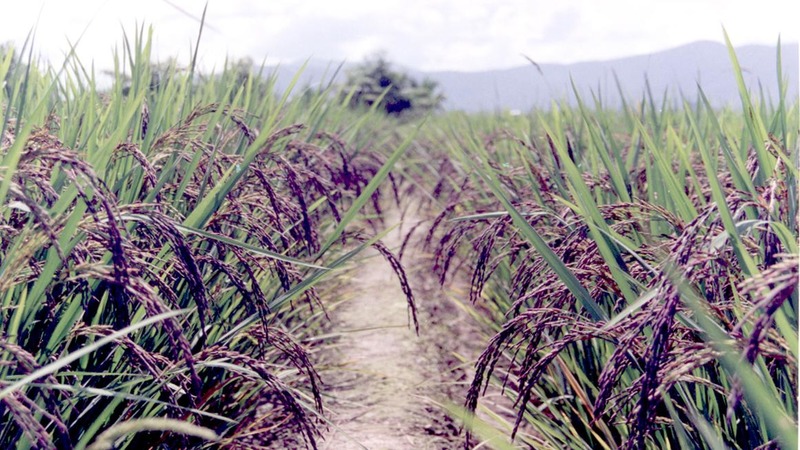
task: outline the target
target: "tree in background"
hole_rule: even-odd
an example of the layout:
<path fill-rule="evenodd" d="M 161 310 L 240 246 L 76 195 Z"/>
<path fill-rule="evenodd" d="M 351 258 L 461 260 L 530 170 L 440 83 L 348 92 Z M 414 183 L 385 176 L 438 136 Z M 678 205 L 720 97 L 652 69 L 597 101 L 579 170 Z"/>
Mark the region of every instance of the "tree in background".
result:
<path fill-rule="evenodd" d="M 348 71 L 345 86 L 345 94 L 350 96 L 350 105 L 355 108 L 364 106 L 372 107 L 376 102 L 380 102 L 378 107 L 390 115 L 397 115 L 432 111 L 441 107 L 444 97 L 438 90 L 438 85 L 435 81 L 428 79 L 419 82 L 411 77 L 406 73 L 394 70 L 384 56 L 380 55 L 370 59 Z"/>

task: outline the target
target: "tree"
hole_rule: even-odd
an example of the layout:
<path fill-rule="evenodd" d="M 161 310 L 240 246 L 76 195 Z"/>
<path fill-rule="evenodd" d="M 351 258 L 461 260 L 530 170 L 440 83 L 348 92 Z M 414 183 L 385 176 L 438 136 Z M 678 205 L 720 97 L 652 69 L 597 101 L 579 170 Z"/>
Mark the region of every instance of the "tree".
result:
<path fill-rule="evenodd" d="M 438 90 L 438 85 L 435 81 L 428 79 L 419 82 L 405 73 L 393 70 L 390 63 L 381 54 L 348 71 L 347 76 L 345 94 L 351 95 L 349 104 L 353 107 L 372 106 L 379 100 L 379 108 L 389 115 L 397 115 L 435 110 L 441 107 L 444 97 Z"/>

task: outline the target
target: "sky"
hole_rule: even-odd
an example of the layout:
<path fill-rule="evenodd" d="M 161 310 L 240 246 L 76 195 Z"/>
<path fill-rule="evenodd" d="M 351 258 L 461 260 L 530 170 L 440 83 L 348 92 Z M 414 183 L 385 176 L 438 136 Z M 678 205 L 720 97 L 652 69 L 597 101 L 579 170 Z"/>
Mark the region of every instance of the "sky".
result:
<path fill-rule="evenodd" d="M 564 63 L 601 60 L 655 52 L 699 40 L 723 41 L 723 25 L 736 46 L 750 44 L 776 44 L 779 34 L 784 41 L 798 42 L 800 2 L 791 0 L 485 0 L 208 0 L 206 22 L 199 48 L 200 66 L 207 69 L 221 66 L 226 57 L 235 58 L 250 57 L 258 63 L 296 63 L 311 58 L 327 61 L 358 61 L 380 52 L 400 66 L 429 71 L 445 70 L 472 71 L 507 68 L 527 64 L 523 54 L 540 63 Z M 153 59 L 162 61 L 172 56 L 187 62 L 197 37 L 205 0 L 0 0 L 0 42 L 14 41 L 20 45 L 35 27 L 35 53 L 58 65 L 73 43 L 83 64 L 93 60 L 96 68 L 110 68 L 113 49 L 121 47 L 123 28 L 131 36 L 137 25 L 153 26 Z"/>

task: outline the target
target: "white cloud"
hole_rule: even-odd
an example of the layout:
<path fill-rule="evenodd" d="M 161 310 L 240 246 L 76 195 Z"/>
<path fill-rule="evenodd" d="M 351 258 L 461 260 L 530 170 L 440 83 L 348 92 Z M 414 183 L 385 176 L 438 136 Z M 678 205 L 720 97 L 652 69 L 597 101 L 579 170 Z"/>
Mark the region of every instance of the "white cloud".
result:
<path fill-rule="evenodd" d="M 568 0 L 557 2 L 538 0 L 475 1 L 431 0 L 337 0 L 210 0 L 200 54 L 205 66 L 219 65 L 225 56 L 301 60 L 312 56 L 324 59 L 354 61 L 381 49 L 402 65 L 431 70 L 440 69 L 473 70 L 523 65 L 522 52 L 540 62 L 572 62 L 591 59 L 604 59 L 655 51 L 697 40 L 722 40 L 721 24 L 725 25 L 735 44 L 758 43 L 773 44 L 781 32 L 785 40 L 797 41 L 798 5 L 784 0 L 734 1 L 714 0 L 677 1 L 661 0 L 640 1 L 628 0 Z M 199 23 L 185 13 L 200 17 L 206 0 L 44 0 L 6 5 L 0 20 L 0 41 L 21 40 L 38 21 L 36 50 L 56 63 L 68 49 L 67 39 L 73 42 L 87 29 L 78 47 L 81 59 L 96 59 L 98 67 L 109 66 L 111 48 L 121 41 L 121 27 L 132 33 L 137 22 L 155 26 L 154 56 L 164 58 L 176 55 L 188 61 L 190 46 L 195 44 Z"/>

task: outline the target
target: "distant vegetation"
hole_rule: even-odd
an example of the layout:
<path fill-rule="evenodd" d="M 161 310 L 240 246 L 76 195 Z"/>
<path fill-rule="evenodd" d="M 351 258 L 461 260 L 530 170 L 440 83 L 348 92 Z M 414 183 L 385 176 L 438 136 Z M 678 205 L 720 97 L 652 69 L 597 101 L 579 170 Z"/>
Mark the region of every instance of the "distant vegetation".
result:
<path fill-rule="evenodd" d="M 344 85 L 344 94 L 349 96 L 349 104 L 354 107 L 375 107 L 389 115 L 404 115 L 434 111 L 440 109 L 445 97 L 440 93 L 437 83 L 429 79 L 425 79 L 421 81 L 416 80 L 406 73 L 395 70 L 383 56 L 376 56 L 349 70 Z"/>

